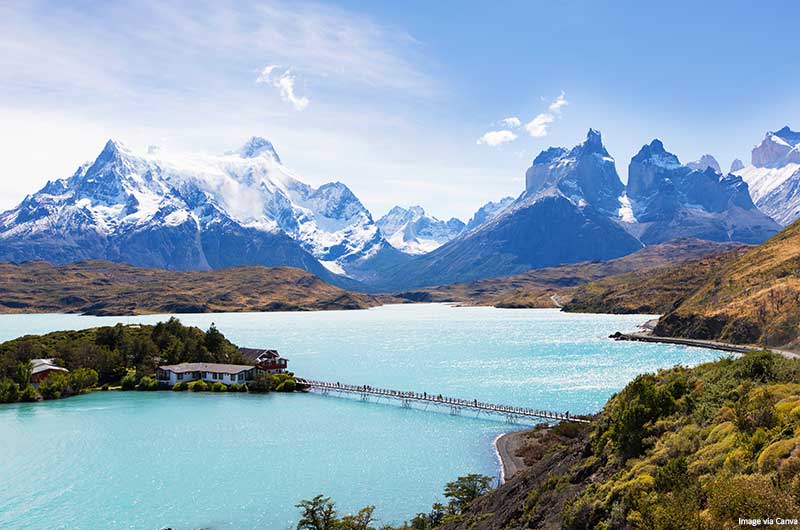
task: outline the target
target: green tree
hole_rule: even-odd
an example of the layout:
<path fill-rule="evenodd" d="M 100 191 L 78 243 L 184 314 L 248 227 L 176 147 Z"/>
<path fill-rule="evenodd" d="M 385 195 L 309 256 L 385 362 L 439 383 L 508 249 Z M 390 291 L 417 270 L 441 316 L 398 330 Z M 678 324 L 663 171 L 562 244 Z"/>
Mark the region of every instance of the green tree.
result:
<path fill-rule="evenodd" d="M 335 530 L 338 524 L 336 516 L 335 505 L 331 502 L 329 497 L 325 497 L 321 495 L 317 495 L 312 500 L 303 500 L 295 506 L 301 510 L 301 516 L 296 528 L 298 530 Z"/>
<path fill-rule="evenodd" d="M 35 388 L 31 385 L 28 385 L 20 392 L 19 397 L 19 402 L 33 402 L 39 400 L 39 395 Z"/>
<path fill-rule="evenodd" d="M 54 399 L 59 399 L 63 397 L 67 397 L 73 393 L 70 383 L 69 376 L 64 373 L 60 372 L 50 375 L 39 384 L 39 392 L 43 399 L 47 400 Z"/>
<path fill-rule="evenodd" d="M 375 508 L 374 506 L 368 506 L 363 508 L 356 515 L 348 515 L 342 518 L 338 525 L 341 530 L 375 530 L 371 525 L 373 521 L 373 516 Z"/>
<path fill-rule="evenodd" d="M 98 381 L 98 375 L 96 371 L 88 368 L 79 368 L 70 373 L 70 385 L 74 392 L 78 393 L 85 389 L 91 388 L 97 385 Z"/>
<path fill-rule="evenodd" d="M 469 505 L 473 501 L 491 490 L 492 478 L 490 477 L 478 474 L 470 474 L 465 476 L 460 477 L 454 481 L 446 484 L 445 489 L 444 496 L 449 499 L 449 506 L 452 513 L 459 514 L 463 513 Z"/>
<path fill-rule="evenodd" d="M 275 387 L 275 380 L 273 376 L 262 374 L 258 374 L 248 385 L 248 390 L 253 393 L 266 393 L 272 391 Z"/>
<path fill-rule="evenodd" d="M 121 390 L 131 390 L 135 389 L 136 385 L 136 378 L 134 374 L 126 374 L 121 380 Z"/>
<path fill-rule="evenodd" d="M 212 323 L 208 330 L 205 332 L 204 343 L 208 351 L 214 354 L 218 354 L 222 352 L 226 340 L 224 336 L 216 327 L 214 323 Z"/>
<path fill-rule="evenodd" d="M 26 361 L 18 363 L 16 373 L 16 381 L 21 388 L 25 388 L 30 384 L 32 375 L 32 371 L 33 367 L 31 361 Z"/>
<path fill-rule="evenodd" d="M 0 380 L 0 403 L 13 403 L 18 401 L 19 397 L 19 385 L 11 379 L 4 378 Z"/>

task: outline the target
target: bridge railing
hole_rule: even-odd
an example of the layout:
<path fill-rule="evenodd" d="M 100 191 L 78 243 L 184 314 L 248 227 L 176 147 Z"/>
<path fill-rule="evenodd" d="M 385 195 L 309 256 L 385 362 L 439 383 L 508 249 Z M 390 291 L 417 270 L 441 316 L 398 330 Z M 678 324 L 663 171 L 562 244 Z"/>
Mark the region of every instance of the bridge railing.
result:
<path fill-rule="evenodd" d="M 539 409 L 523 407 L 516 407 L 479 401 L 448 397 L 440 394 L 435 395 L 424 392 L 403 391 L 374 387 L 367 385 L 353 385 L 305 379 L 297 379 L 298 383 L 313 388 L 380 396 L 386 396 L 403 400 L 413 400 L 439 404 L 511 415 L 584 423 L 589 423 L 588 419 L 572 417 L 568 412 L 557 412 Z"/>

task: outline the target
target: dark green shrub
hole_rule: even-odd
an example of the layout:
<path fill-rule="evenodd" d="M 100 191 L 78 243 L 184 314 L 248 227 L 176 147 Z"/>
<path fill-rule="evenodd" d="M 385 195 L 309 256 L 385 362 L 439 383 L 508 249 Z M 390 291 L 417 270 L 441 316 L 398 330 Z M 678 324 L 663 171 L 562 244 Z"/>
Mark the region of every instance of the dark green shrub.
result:
<path fill-rule="evenodd" d="M 135 389 L 137 385 L 135 375 L 131 374 L 127 374 L 122 378 L 120 383 L 121 385 L 121 389 L 125 391 L 131 390 Z"/>
<path fill-rule="evenodd" d="M 108 391 L 109 389 L 109 385 L 108 383 L 104 383 L 101 387 L 101 390 L 104 391 Z"/>
<path fill-rule="evenodd" d="M 158 390 L 159 386 L 158 382 L 153 378 L 149 376 L 146 376 L 141 379 L 139 383 L 136 387 L 136 390 L 145 391 L 151 391 Z"/>
<path fill-rule="evenodd" d="M 273 376 L 267 375 L 257 375 L 248 385 L 249 392 L 254 393 L 265 393 L 269 392 L 275 388 L 275 381 Z"/>
<path fill-rule="evenodd" d="M 227 387 L 224 383 L 218 382 L 216 382 L 211 385 L 211 391 L 214 392 L 225 392 L 229 389 Z"/>
<path fill-rule="evenodd" d="M 78 368 L 69 375 L 70 385 L 75 393 L 79 393 L 86 389 L 94 387 L 98 382 L 98 375 L 96 371 L 88 368 Z"/>
<path fill-rule="evenodd" d="M 188 385 L 186 382 L 180 381 L 182 382 L 177 382 L 172 388 L 173 391 L 184 391 L 188 390 Z"/>
<path fill-rule="evenodd" d="M 234 383 L 228 387 L 228 391 L 231 392 L 242 392 L 246 391 L 246 387 L 243 385 L 236 383 Z"/>
<path fill-rule="evenodd" d="M 198 380 L 193 382 L 189 383 L 188 387 L 190 391 L 197 392 L 201 392 L 209 390 L 209 385 L 205 382 L 201 380 Z"/>
<path fill-rule="evenodd" d="M 280 383 L 279 383 L 275 390 L 278 392 L 294 392 L 296 388 L 296 381 L 293 379 L 287 379 Z"/>
<path fill-rule="evenodd" d="M 70 386 L 70 377 L 64 373 L 56 373 L 51 375 L 42 381 L 39 386 L 39 393 L 44 400 L 59 399 L 70 395 L 74 392 Z"/>
<path fill-rule="evenodd" d="M 19 397 L 19 402 L 33 402 L 38 400 L 40 396 L 36 390 L 32 385 L 28 385 L 20 392 Z"/>
<path fill-rule="evenodd" d="M 659 467 L 656 471 L 654 478 L 656 490 L 661 492 L 672 491 L 679 491 L 686 487 L 690 480 L 686 458 L 682 456 L 671 459 L 663 466 Z"/>
<path fill-rule="evenodd" d="M 0 382 L 0 403 L 13 403 L 18 401 L 20 392 L 19 389 L 19 385 L 14 381 L 10 379 L 2 379 Z"/>

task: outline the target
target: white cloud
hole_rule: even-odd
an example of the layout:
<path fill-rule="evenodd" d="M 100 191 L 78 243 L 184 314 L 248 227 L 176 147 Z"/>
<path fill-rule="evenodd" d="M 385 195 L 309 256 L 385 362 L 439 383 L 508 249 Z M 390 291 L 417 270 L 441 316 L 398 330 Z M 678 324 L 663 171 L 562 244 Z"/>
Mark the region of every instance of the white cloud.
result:
<path fill-rule="evenodd" d="M 569 104 L 563 91 L 559 96 L 548 104 L 548 111 L 539 114 L 530 121 L 524 126 L 529 135 L 534 138 L 541 138 L 547 136 L 550 125 L 552 124 L 561 113 L 562 108 Z M 494 146 L 509 142 L 516 140 L 518 136 L 509 129 L 519 129 L 522 125 L 521 119 L 515 116 L 510 116 L 497 122 L 508 128 L 503 130 L 490 131 L 484 134 L 476 143 Z"/>
<path fill-rule="evenodd" d="M 535 138 L 539 138 L 547 136 L 549 127 L 560 113 L 562 108 L 569 104 L 563 91 L 560 95 L 548 105 L 548 112 L 539 114 L 524 126 L 530 135 Z"/>
<path fill-rule="evenodd" d="M 548 127 L 554 120 L 554 115 L 547 113 L 541 113 L 524 126 L 530 135 L 535 138 L 540 138 L 546 136 L 548 133 Z"/>
<path fill-rule="evenodd" d="M 306 97 L 300 97 L 295 94 L 294 86 L 296 78 L 292 73 L 291 69 L 283 69 L 278 65 L 269 65 L 261 70 L 256 82 L 260 84 L 269 84 L 278 89 L 283 100 L 291 104 L 298 111 L 306 108 L 311 101 Z"/>
<path fill-rule="evenodd" d="M 570 103 L 566 100 L 565 93 L 562 91 L 558 98 L 551 103 L 548 108 L 551 113 L 560 114 L 562 108 Z"/>
<path fill-rule="evenodd" d="M 477 140 L 477 144 L 483 144 L 491 146 L 496 146 L 505 143 L 513 141 L 517 138 L 517 135 L 513 132 L 509 130 L 498 130 L 496 131 L 489 131 Z"/>

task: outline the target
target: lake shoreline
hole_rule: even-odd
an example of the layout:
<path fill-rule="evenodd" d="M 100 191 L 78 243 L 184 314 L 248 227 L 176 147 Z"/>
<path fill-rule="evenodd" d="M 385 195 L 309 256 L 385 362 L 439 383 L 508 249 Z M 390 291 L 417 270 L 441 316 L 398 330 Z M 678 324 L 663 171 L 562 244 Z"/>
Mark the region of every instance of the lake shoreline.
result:
<path fill-rule="evenodd" d="M 525 434 L 529 432 L 529 428 L 523 430 L 508 432 L 500 435 L 493 440 L 493 445 L 495 452 L 500 464 L 500 483 L 503 484 L 518 471 L 526 466 L 523 459 L 516 454 L 523 442 Z"/>
<path fill-rule="evenodd" d="M 800 358 L 800 354 L 791 351 L 751 345 L 739 345 L 717 341 L 684 338 L 680 337 L 665 337 L 654 335 L 649 331 L 634 333 L 624 333 L 618 332 L 609 337 L 618 341 L 625 341 L 659 343 L 703 348 L 741 354 L 767 350 L 787 358 L 794 359 Z"/>

